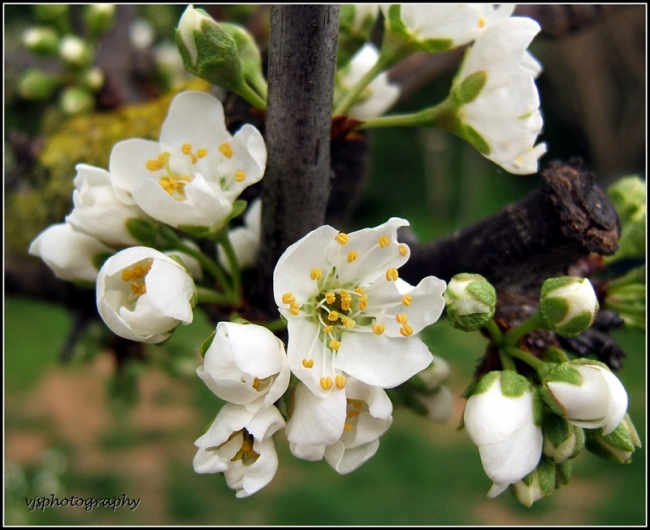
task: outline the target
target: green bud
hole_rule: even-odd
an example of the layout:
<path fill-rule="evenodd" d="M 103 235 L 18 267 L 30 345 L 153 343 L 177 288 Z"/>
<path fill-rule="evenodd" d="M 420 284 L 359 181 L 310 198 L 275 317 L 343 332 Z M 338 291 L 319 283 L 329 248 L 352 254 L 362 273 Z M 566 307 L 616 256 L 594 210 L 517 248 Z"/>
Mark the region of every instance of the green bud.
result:
<path fill-rule="evenodd" d="M 58 53 L 59 45 L 59 37 L 55 30 L 48 27 L 33 27 L 26 30 L 25 31 L 22 36 L 22 41 L 26 48 L 35 53 L 43 55 L 55 55 Z"/>
<path fill-rule="evenodd" d="M 196 9 L 190 4 L 181 17 L 176 33 L 176 42 L 182 57 L 186 70 L 191 73 L 225 89 L 238 92 L 243 83 L 242 67 L 236 40 L 230 35 L 213 19 L 203 9 Z"/>
<path fill-rule="evenodd" d="M 465 78 L 458 86 L 454 88 L 451 94 L 451 98 L 452 104 L 456 109 L 476 99 L 487 82 L 487 71 L 482 70 L 473 73 Z"/>
<path fill-rule="evenodd" d="M 615 208 L 620 220 L 622 224 L 636 213 L 641 208 L 645 209 L 646 199 L 646 186 L 645 181 L 636 176 L 629 176 L 620 179 L 608 188 L 607 193 Z"/>
<path fill-rule="evenodd" d="M 48 22 L 68 15 L 69 11 L 69 5 L 63 4 L 44 4 L 40 5 L 33 5 L 32 8 L 37 19 L 44 22 Z"/>
<path fill-rule="evenodd" d="M 577 335 L 592 325 L 599 307 L 598 301 L 593 287 L 588 279 L 568 276 L 548 279 L 543 283 L 541 290 L 539 311 L 544 322 L 548 328 L 563 336 L 572 337 Z"/>
<path fill-rule="evenodd" d="M 27 70 L 22 76 L 19 82 L 18 91 L 21 97 L 27 100 L 34 101 L 41 101 L 49 99 L 60 84 L 60 80 L 58 76 L 49 74 L 35 68 Z"/>
<path fill-rule="evenodd" d="M 379 10 L 378 4 L 345 4 L 341 6 L 339 17 L 339 34 L 337 56 L 337 66 L 342 66 L 348 63 L 351 58 L 364 44 L 370 40 L 370 34 L 375 24 Z"/>
<path fill-rule="evenodd" d="M 62 61 L 66 64 L 73 67 L 81 67 L 89 65 L 92 62 L 93 58 L 90 48 L 84 40 L 74 35 L 65 35 L 61 40 L 59 46 L 59 55 Z"/>
<path fill-rule="evenodd" d="M 542 458 L 537 468 L 521 480 L 511 486 L 511 490 L 515 498 L 523 505 L 529 507 L 535 502 L 550 495 L 553 491 L 556 482 L 555 469 L 554 463 L 546 458 Z"/>
<path fill-rule="evenodd" d="M 462 273 L 454 276 L 450 281 L 444 294 L 448 319 L 455 328 L 467 331 L 474 331 L 484 326 L 494 315 L 496 303 L 496 292 L 492 285 L 482 276 L 475 274 Z"/>
<path fill-rule="evenodd" d="M 262 63 L 260 51 L 252 35 L 244 28 L 238 24 L 223 22 L 219 24 L 223 30 L 231 36 L 235 40 L 241 63 L 241 67 L 243 78 L 253 86 L 260 87 L 266 96 L 266 82 L 262 70 Z"/>
<path fill-rule="evenodd" d="M 417 390 L 424 393 L 433 392 L 441 386 L 449 377 L 451 371 L 448 363 L 443 359 L 436 356 L 436 357 L 431 365 L 411 378 L 410 381 Z"/>
<path fill-rule="evenodd" d="M 115 20 L 115 15 L 116 7 L 112 4 L 91 4 L 84 7 L 84 20 L 90 36 L 94 37 L 98 37 L 106 33 L 113 27 Z"/>
<path fill-rule="evenodd" d="M 76 115 L 89 113 L 93 111 L 95 103 L 94 97 L 86 88 L 79 86 L 71 86 L 64 89 L 61 95 L 60 102 L 61 109 L 68 115 Z"/>
<path fill-rule="evenodd" d="M 635 447 L 641 447 L 641 443 L 636 430 L 627 413 L 621 422 L 611 433 L 604 436 L 601 429 L 587 430 L 586 447 L 590 452 L 615 463 L 631 463 L 631 454 L 635 451 Z"/>
<path fill-rule="evenodd" d="M 97 92 L 103 87 L 105 79 L 105 75 L 102 69 L 98 67 L 94 67 L 87 70 L 80 76 L 79 81 L 81 85 L 85 87 L 94 92 Z"/>
<path fill-rule="evenodd" d="M 583 429 L 552 413 L 548 413 L 544 417 L 542 426 L 544 437 L 543 451 L 545 456 L 554 462 L 559 463 L 569 458 L 575 457 L 584 446 L 585 436 Z"/>

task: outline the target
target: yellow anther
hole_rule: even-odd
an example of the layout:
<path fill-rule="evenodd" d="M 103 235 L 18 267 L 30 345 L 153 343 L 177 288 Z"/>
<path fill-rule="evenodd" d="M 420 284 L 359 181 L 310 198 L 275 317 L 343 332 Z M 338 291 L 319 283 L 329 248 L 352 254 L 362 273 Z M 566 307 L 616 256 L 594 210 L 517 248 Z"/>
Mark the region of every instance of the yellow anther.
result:
<path fill-rule="evenodd" d="M 243 171 L 239 170 L 235 172 L 235 181 L 238 182 L 242 182 L 244 181 L 246 177 L 246 173 Z"/>
<path fill-rule="evenodd" d="M 347 413 L 348 418 L 349 417 L 355 417 L 359 416 L 360 412 L 357 410 L 352 410 Z"/>
<path fill-rule="evenodd" d="M 339 313 L 336 311 L 332 311 L 327 315 L 328 320 L 333 322 L 337 321 L 339 317 Z"/>
<path fill-rule="evenodd" d="M 477 24 L 477 28 L 482 29 L 480 28 L 484 28 L 486 23 L 484 18 L 483 17 L 479 17 Z"/>
<path fill-rule="evenodd" d="M 317 281 L 322 279 L 323 275 L 322 276 L 322 271 L 318 268 L 313 268 L 310 273 L 310 278 Z"/>
<path fill-rule="evenodd" d="M 122 272 L 121 277 L 122 281 L 129 281 L 135 278 L 136 278 L 134 271 L 130 269 L 124 269 Z"/>
<path fill-rule="evenodd" d="M 345 387 L 346 383 L 346 377 L 341 375 L 339 375 L 335 377 L 335 384 L 338 389 L 341 389 Z"/>
<path fill-rule="evenodd" d="M 328 304 L 332 304 L 335 302 L 336 298 L 336 294 L 333 292 L 327 292 L 325 296 L 325 299 Z"/>
<path fill-rule="evenodd" d="M 366 309 L 368 301 L 368 296 L 369 295 L 365 294 L 361 296 L 359 300 L 359 309 L 362 311 Z"/>
<path fill-rule="evenodd" d="M 386 272 L 386 279 L 389 281 L 395 281 L 399 278 L 399 274 L 396 268 L 388 268 Z"/>
<path fill-rule="evenodd" d="M 398 248 L 398 251 L 401 256 L 406 256 L 408 252 L 408 248 L 406 245 L 402 244 L 400 244 Z"/>
<path fill-rule="evenodd" d="M 314 364 L 314 360 L 312 359 L 303 359 L 302 362 L 303 367 L 309 369 L 311 369 L 312 368 Z"/>
<path fill-rule="evenodd" d="M 162 163 L 164 166 L 164 164 L 166 161 L 168 156 L 170 155 L 169 152 L 165 151 L 158 156 L 158 161 Z"/>
<path fill-rule="evenodd" d="M 344 299 L 350 295 L 346 289 L 341 289 L 340 291 L 340 295 L 342 299 Z"/>
<path fill-rule="evenodd" d="M 396 314 L 395 317 L 396 322 L 403 324 L 407 323 L 408 321 L 407 315 L 403 314 Z"/>
<path fill-rule="evenodd" d="M 409 306 L 412 304 L 412 296 L 408 294 L 406 294 L 402 299 L 401 304 L 408 307 Z"/>
<path fill-rule="evenodd" d="M 138 296 L 142 295 L 146 293 L 146 285 L 143 283 L 138 284 L 136 283 L 131 283 L 130 286 L 131 290 Z"/>
<path fill-rule="evenodd" d="M 291 302 L 289 309 L 290 313 L 294 316 L 296 316 L 299 314 L 300 310 L 300 306 L 298 303 L 294 302 L 292 304 Z"/>
<path fill-rule="evenodd" d="M 330 325 L 329 325 L 325 327 L 324 326 L 323 331 L 326 335 L 327 334 L 331 333 L 334 329 L 334 326 Z"/>
<path fill-rule="evenodd" d="M 325 390 L 329 390 L 332 388 L 333 384 L 331 377 L 322 377 L 320 380 L 320 384 L 323 389 Z"/>
<path fill-rule="evenodd" d="M 515 158 L 515 161 L 521 163 L 523 162 L 523 157 L 519 156 Z"/>
<path fill-rule="evenodd" d="M 224 143 L 219 146 L 219 151 L 227 158 L 231 158 L 233 155 L 233 151 L 231 146 L 227 143 Z"/>
<path fill-rule="evenodd" d="M 190 156 L 191 156 L 191 160 L 192 164 L 196 164 L 198 161 L 198 157 L 193 153 L 191 153 Z"/>
<path fill-rule="evenodd" d="M 182 145 L 181 149 L 182 153 L 186 155 L 190 155 L 192 153 L 193 149 L 191 144 L 187 143 L 186 143 Z"/>
<path fill-rule="evenodd" d="M 382 249 L 387 247 L 390 245 L 390 241 L 388 237 L 386 235 L 382 235 L 379 239 L 379 245 Z"/>
<path fill-rule="evenodd" d="M 374 334 L 378 335 L 382 335 L 384 333 L 385 329 L 385 325 L 381 323 L 374 323 L 372 326 L 372 330 Z"/>
<path fill-rule="evenodd" d="M 344 430 L 349 431 L 353 430 L 354 428 L 355 427 L 351 424 L 346 422 L 344 425 Z"/>
<path fill-rule="evenodd" d="M 400 328 L 400 332 L 403 336 L 407 337 L 413 334 L 413 330 L 411 326 L 408 324 L 404 323 L 402 327 Z"/>
<path fill-rule="evenodd" d="M 159 160 L 155 160 L 151 159 L 153 160 L 148 160 L 146 163 L 146 168 L 150 171 L 157 171 L 163 168 L 164 166 L 164 161 Z"/>
<path fill-rule="evenodd" d="M 329 346 L 333 351 L 337 351 L 339 349 L 341 345 L 340 341 L 338 341 L 333 339 L 329 341 Z"/>
<path fill-rule="evenodd" d="M 196 155 L 199 159 L 204 157 L 207 156 L 208 152 L 209 151 L 205 148 L 201 148 L 197 150 Z"/>
<path fill-rule="evenodd" d="M 358 253 L 355 251 L 349 251 L 347 255 L 347 262 L 350 263 L 354 262 L 358 257 Z"/>
<path fill-rule="evenodd" d="M 252 387 L 256 390 L 258 390 L 260 383 L 260 382 L 259 378 L 255 377 L 253 383 L 252 382 Z"/>
<path fill-rule="evenodd" d="M 345 233 L 339 232 L 335 238 L 336 241 L 343 246 L 347 244 L 349 240 L 349 236 Z"/>
<path fill-rule="evenodd" d="M 356 293 L 360 294 L 364 294 L 364 290 L 360 287 L 357 287 L 355 290 Z"/>
<path fill-rule="evenodd" d="M 347 329 L 353 329 L 356 325 L 356 321 L 352 320 L 354 319 L 347 318 L 344 323 Z"/>
<path fill-rule="evenodd" d="M 351 302 L 348 300 L 346 299 L 341 301 L 341 309 L 345 311 L 349 311 L 351 306 Z"/>
<path fill-rule="evenodd" d="M 352 403 L 355 408 L 359 410 L 361 410 L 363 407 L 363 402 L 359 400 L 353 400 Z"/>
<path fill-rule="evenodd" d="M 291 292 L 287 292 L 283 294 L 282 299 L 282 303 L 285 304 L 290 304 L 295 302 L 295 297 Z"/>

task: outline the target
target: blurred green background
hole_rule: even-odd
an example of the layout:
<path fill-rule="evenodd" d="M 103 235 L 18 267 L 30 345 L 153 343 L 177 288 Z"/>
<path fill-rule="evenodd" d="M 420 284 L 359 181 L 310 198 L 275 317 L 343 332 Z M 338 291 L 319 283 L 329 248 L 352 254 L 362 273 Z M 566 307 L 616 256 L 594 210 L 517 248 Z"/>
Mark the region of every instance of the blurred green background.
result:
<path fill-rule="evenodd" d="M 200 362 L 197 346 L 215 327 L 197 310 L 193 325 L 180 328 L 164 347 L 147 347 L 148 363 L 131 361 L 117 381 L 113 357 L 106 352 L 95 352 L 81 345 L 75 349 L 71 362 L 63 366 L 57 358 L 73 321 L 59 306 L 21 297 L 5 298 L 5 523 L 12 525 L 439 525 L 643 525 L 646 521 L 646 337 L 638 332 L 616 332 L 616 337 L 628 355 L 619 375 L 630 395 L 630 414 L 644 443 L 630 465 L 614 465 L 584 451 L 576 458 L 572 482 L 530 508 L 521 507 L 507 492 L 492 501 L 485 496 L 491 484 L 482 469 L 478 453 L 463 431 L 457 431 L 464 404 L 461 395 L 486 347 L 479 334 L 462 334 L 441 321 L 422 333 L 432 352 L 448 361 L 452 369 L 449 385 L 457 401 L 448 425 L 435 424 L 407 409 L 395 409 L 393 425 L 382 438 L 377 454 L 352 474 L 340 476 L 325 462 L 305 462 L 292 457 L 282 433 L 275 438 L 281 464 L 272 483 L 249 499 L 236 499 L 221 475 L 197 475 L 193 471 L 194 442 L 214 418 L 221 404 L 193 372 Z M 408 219 L 420 241 L 430 240 L 477 221 L 540 185 L 537 176 L 514 176 L 498 169 L 457 138 L 435 131 L 381 130 L 371 133 L 372 170 L 365 196 L 351 223 L 354 229 L 377 224 L 394 215 Z M 558 42 L 541 40 L 532 50 L 550 71 L 539 83 L 546 124 L 544 139 L 550 145 L 547 159 L 581 153 L 604 185 L 624 174 L 644 169 L 635 155 L 619 161 L 603 156 L 593 133 L 578 117 L 571 123 L 558 105 L 554 59 L 561 55 Z M 68 496 L 102 499 L 125 496 L 141 500 L 138 510 L 101 508 L 54 508 L 29 512 L 24 499 L 54 493 L 59 499 Z M 450 78 L 448 74 L 422 88 L 394 110 L 403 111 L 420 108 L 443 97 Z M 115 388 L 129 389 L 131 399 L 115 399 Z M 175 22 L 180 6 L 173 6 L 167 18 Z M 251 17 L 251 10 L 242 8 L 236 16 Z"/>

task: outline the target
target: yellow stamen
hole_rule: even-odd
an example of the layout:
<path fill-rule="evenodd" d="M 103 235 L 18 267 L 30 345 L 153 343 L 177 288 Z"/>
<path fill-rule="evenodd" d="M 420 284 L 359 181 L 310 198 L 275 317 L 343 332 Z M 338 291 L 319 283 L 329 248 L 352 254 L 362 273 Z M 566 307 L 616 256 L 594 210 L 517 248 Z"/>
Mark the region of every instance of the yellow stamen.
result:
<path fill-rule="evenodd" d="M 231 146 L 227 143 L 224 143 L 219 146 L 219 151 L 227 158 L 231 158 L 233 155 L 233 151 Z"/>
<path fill-rule="evenodd" d="M 384 235 L 382 235 L 379 239 L 379 245 L 382 249 L 387 247 L 390 245 L 390 241 L 388 237 Z"/>
<path fill-rule="evenodd" d="M 406 256 L 408 252 L 408 248 L 406 245 L 402 244 L 400 244 L 398 248 L 398 251 L 401 256 Z"/>
<path fill-rule="evenodd" d="M 198 157 L 193 153 L 191 153 L 190 156 L 191 156 L 191 160 L 192 164 L 196 164 L 198 161 Z"/>
<path fill-rule="evenodd" d="M 255 390 L 258 390 L 260 383 L 260 382 L 259 378 L 255 377 L 253 382 L 252 385 Z"/>
<path fill-rule="evenodd" d="M 408 324 L 404 323 L 402 327 L 400 328 L 400 332 L 403 336 L 407 337 L 413 334 L 413 330 L 411 326 Z"/>
<path fill-rule="evenodd" d="M 349 251 L 347 255 L 347 262 L 350 263 L 354 262 L 358 257 L 358 253 L 355 251 Z"/>
<path fill-rule="evenodd" d="M 378 335 L 382 335 L 384 333 L 385 329 L 385 325 L 381 323 L 374 323 L 372 326 L 372 330 L 374 334 Z"/>
<path fill-rule="evenodd" d="M 148 160 L 146 163 L 146 168 L 150 171 L 157 171 L 163 168 L 164 166 L 164 161 L 156 160 Z"/>
<path fill-rule="evenodd" d="M 339 232 L 335 238 L 336 241 L 343 246 L 347 244 L 349 240 L 349 236 L 345 233 Z"/>
<path fill-rule="evenodd" d="M 398 323 L 403 324 L 407 323 L 408 321 L 407 315 L 403 314 L 396 314 L 395 317 L 395 319 Z"/>
<path fill-rule="evenodd" d="M 477 23 L 477 28 L 482 29 L 480 28 L 484 28 L 486 23 L 484 18 L 483 17 L 479 17 L 479 19 Z"/>
<path fill-rule="evenodd" d="M 328 315 L 328 320 L 334 322 L 339 319 L 339 313 L 336 311 L 331 311 Z"/>
<path fill-rule="evenodd" d="M 242 182 L 244 181 L 246 177 L 246 173 L 243 171 L 239 170 L 235 172 L 235 181 L 238 182 Z"/>
<path fill-rule="evenodd" d="M 294 302 L 292 304 L 291 302 L 289 309 L 290 313 L 294 316 L 296 316 L 299 314 L 300 310 L 300 306 L 298 303 Z"/>
<path fill-rule="evenodd" d="M 388 268 L 386 272 L 386 279 L 389 281 L 395 281 L 399 278 L 399 274 L 396 268 Z"/>
<path fill-rule="evenodd" d="M 329 346 L 333 351 L 337 351 L 340 347 L 341 345 L 340 341 L 334 340 L 334 339 L 329 342 Z"/>
<path fill-rule="evenodd" d="M 329 390 L 332 388 L 333 384 L 331 377 L 322 377 L 320 380 L 320 384 L 323 389 L 325 390 Z"/>
<path fill-rule="evenodd" d="M 324 326 L 323 331 L 326 335 L 327 334 L 331 333 L 334 329 L 334 326 L 330 325 L 329 325 L 325 327 Z"/>
<path fill-rule="evenodd" d="M 352 320 L 354 319 L 346 318 L 344 322 L 343 323 L 346 327 L 348 329 L 353 329 L 356 325 L 356 321 Z"/>
<path fill-rule="evenodd" d="M 130 269 L 124 269 L 122 272 L 121 277 L 122 281 L 129 281 L 137 277 L 134 271 Z"/>
<path fill-rule="evenodd" d="M 349 431 L 353 430 L 355 428 L 351 424 L 346 422 L 344 426 L 344 430 Z"/>
<path fill-rule="evenodd" d="M 136 283 L 131 283 L 130 286 L 131 290 L 138 296 L 142 295 L 146 293 L 146 285 L 143 283 L 138 284 Z"/>
<path fill-rule="evenodd" d="M 357 410 L 352 410 L 347 413 L 348 418 L 349 417 L 355 417 L 359 416 L 360 412 Z"/>
<path fill-rule="evenodd" d="M 340 389 L 344 388 L 346 384 L 346 377 L 341 375 L 339 375 L 335 377 L 335 383 L 337 388 Z"/>
<path fill-rule="evenodd" d="M 325 296 L 325 299 L 328 304 L 332 304 L 335 302 L 336 298 L 336 294 L 333 292 L 327 292 Z"/>
<path fill-rule="evenodd" d="M 282 297 L 282 303 L 286 304 L 290 304 L 294 302 L 296 300 L 294 296 L 291 292 L 286 292 Z"/>
<path fill-rule="evenodd" d="M 312 359 L 303 359 L 302 362 L 303 367 L 310 369 L 312 368 L 314 364 L 314 360 Z"/>
<path fill-rule="evenodd" d="M 364 294 L 364 290 L 360 287 L 357 287 L 355 290 L 356 293 L 360 294 Z"/>
<path fill-rule="evenodd" d="M 342 300 L 341 305 L 341 309 L 345 311 L 349 311 L 351 306 L 350 301 L 346 299 L 347 300 Z"/>
<path fill-rule="evenodd" d="M 192 150 L 192 145 L 188 143 L 186 143 L 182 145 L 181 149 L 182 153 L 186 155 L 190 155 L 192 153 L 193 149 Z"/>
<path fill-rule="evenodd" d="M 197 150 L 196 155 L 199 159 L 203 158 L 208 155 L 208 150 L 205 148 L 201 148 Z"/>
<path fill-rule="evenodd" d="M 310 275 L 311 279 L 317 281 L 322 279 L 323 275 L 322 276 L 322 272 L 319 268 L 315 268 L 311 270 Z"/>
<path fill-rule="evenodd" d="M 402 305 L 407 306 L 407 307 L 411 305 L 412 301 L 412 296 L 407 294 L 403 297 L 402 302 L 401 300 Z"/>

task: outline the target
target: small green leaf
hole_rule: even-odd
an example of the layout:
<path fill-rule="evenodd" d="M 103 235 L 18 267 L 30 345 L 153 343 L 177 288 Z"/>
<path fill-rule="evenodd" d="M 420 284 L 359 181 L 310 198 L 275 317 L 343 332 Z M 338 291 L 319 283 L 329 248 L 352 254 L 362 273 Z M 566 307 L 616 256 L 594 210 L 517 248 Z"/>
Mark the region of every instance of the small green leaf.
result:
<path fill-rule="evenodd" d="M 207 351 L 210 347 L 216 335 L 216 328 L 200 345 L 200 353 L 202 358 L 204 358 Z"/>
<path fill-rule="evenodd" d="M 486 83 L 488 74 L 484 69 L 473 73 L 466 77 L 452 92 L 453 103 L 457 108 L 469 103 L 478 97 Z"/>

